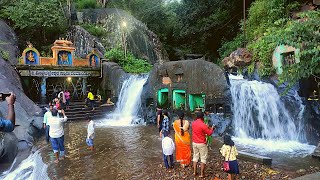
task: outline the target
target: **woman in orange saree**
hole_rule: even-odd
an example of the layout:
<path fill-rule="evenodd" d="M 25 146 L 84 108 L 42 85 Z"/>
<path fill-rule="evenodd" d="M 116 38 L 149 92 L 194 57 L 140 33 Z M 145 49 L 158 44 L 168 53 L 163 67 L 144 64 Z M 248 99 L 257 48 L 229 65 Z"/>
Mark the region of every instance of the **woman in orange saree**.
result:
<path fill-rule="evenodd" d="M 182 112 L 180 112 L 178 113 L 179 119 L 175 120 L 173 124 L 173 126 L 175 133 L 176 156 L 177 163 L 178 162 L 180 162 L 181 166 L 184 167 L 190 164 L 191 160 L 191 140 L 190 135 L 188 131 L 189 127 L 189 123 L 188 121 L 183 119 L 184 117 L 184 113 Z"/>

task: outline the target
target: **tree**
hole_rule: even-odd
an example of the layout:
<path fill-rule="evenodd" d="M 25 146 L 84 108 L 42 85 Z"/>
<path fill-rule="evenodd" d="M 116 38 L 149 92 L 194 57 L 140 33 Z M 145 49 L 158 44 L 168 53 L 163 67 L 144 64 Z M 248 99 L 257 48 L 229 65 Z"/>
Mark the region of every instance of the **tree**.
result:
<path fill-rule="evenodd" d="M 206 54 L 216 59 L 219 55 L 217 52 L 217 50 L 220 46 L 222 39 L 230 39 L 235 36 L 239 28 L 238 23 L 242 16 L 242 1 L 234 0 L 223 1 L 221 0 L 210 0 L 196 1 L 184 0 L 179 7 L 175 11 L 178 18 L 178 22 L 175 29 L 174 35 L 178 40 L 178 42 L 184 42 L 183 45 L 190 49 L 192 53 L 199 53 Z"/>
<path fill-rule="evenodd" d="M 67 21 L 64 14 L 63 7 L 61 7 L 58 0 L 20 0 L 6 6 L 1 10 L 1 16 L 7 20 L 11 26 L 13 26 L 15 30 L 19 37 L 20 45 L 24 44 L 28 41 L 32 42 L 35 46 L 40 47 L 51 44 L 58 36 L 65 32 L 67 27 Z"/>

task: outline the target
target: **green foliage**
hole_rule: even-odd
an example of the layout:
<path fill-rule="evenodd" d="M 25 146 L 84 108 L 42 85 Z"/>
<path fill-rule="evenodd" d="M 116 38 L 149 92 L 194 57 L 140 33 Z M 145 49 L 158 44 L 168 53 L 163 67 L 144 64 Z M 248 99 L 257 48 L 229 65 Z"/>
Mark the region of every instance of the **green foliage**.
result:
<path fill-rule="evenodd" d="M 314 11 L 309 11 L 305 13 L 300 13 L 299 15 L 301 19 L 305 19 L 303 21 L 288 19 L 280 19 L 275 22 L 273 26 L 267 29 L 263 36 L 256 41 L 252 42 L 248 47 L 253 53 L 253 60 L 260 63 L 259 71 L 260 75 L 265 76 L 271 75 L 275 71 L 272 67 L 272 54 L 274 50 L 278 45 L 283 44 L 291 46 L 301 50 L 299 56 L 300 62 L 292 65 L 283 67 L 283 73 L 279 76 L 280 82 L 289 82 L 290 86 L 297 82 L 300 78 L 308 77 L 312 74 L 320 74 L 320 44 L 319 46 L 320 39 L 320 35 L 319 31 L 320 27 L 320 14 L 319 10 Z"/>
<path fill-rule="evenodd" d="M 1 17 L 5 19 L 15 30 L 19 37 L 20 45 L 23 44 L 25 47 L 25 42 L 29 41 L 33 43 L 35 47 L 40 47 L 44 45 L 52 44 L 53 41 L 58 38 L 58 36 L 65 32 L 67 28 L 67 21 L 64 15 L 63 9 L 60 5 L 58 0 L 21 0 L 17 1 L 13 1 L 2 8 L 0 13 Z"/>
<path fill-rule="evenodd" d="M 250 43 L 261 37 L 266 31 L 269 27 L 269 29 L 275 26 L 275 22 L 281 19 L 289 17 L 290 11 L 295 10 L 299 7 L 299 2 L 290 2 L 287 0 L 255 0 L 252 4 L 248 12 L 248 17 L 246 21 L 246 30 L 245 28 L 246 37 L 244 37 L 244 22 L 241 22 L 242 30 L 234 39 L 228 42 L 224 42 L 222 46 L 219 50 L 220 60 L 221 60 L 239 47 L 243 47 L 245 41 Z M 264 46 L 264 49 L 261 49 L 262 44 L 267 42 L 260 42 L 259 51 L 267 50 L 267 52 L 260 52 L 262 53 L 267 53 L 261 56 L 265 56 L 263 59 L 267 58 L 266 56 L 270 57 L 270 53 L 272 45 L 268 47 Z M 272 72 L 272 69 L 268 64 L 264 64 L 268 72 Z M 255 47 L 251 45 L 251 49 L 255 49 Z M 266 75 L 269 73 L 261 72 Z"/>
<path fill-rule="evenodd" d="M 218 56 L 214 53 L 220 45 L 222 39 L 228 40 L 232 39 L 235 35 L 235 30 L 239 27 L 237 22 L 241 17 L 241 13 L 233 13 L 235 12 L 239 12 L 242 6 L 242 1 L 231 0 L 226 3 L 220 0 L 215 0 L 209 1 L 182 1 L 175 11 L 178 17 L 177 24 L 175 27 L 174 36 L 178 38 L 183 44 L 187 44 L 191 49 L 193 53 L 199 53 Z"/>
<path fill-rule="evenodd" d="M 9 59 L 9 52 L 1 48 L 0 49 L 0 55 L 4 60 L 8 61 Z"/>
<path fill-rule="evenodd" d="M 87 9 L 91 8 L 93 9 L 98 7 L 97 1 L 95 0 L 76 0 L 75 2 L 77 10 L 78 9 Z"/>
<path fill-rule="evenodd" d="M 109 59 L 111 61 L 118 63 L 124 70 L 125 71 L 131 73 L 144 73 L 148 72 L 152 69 L 152 65 L 145 60 L 135 58 L 133 54 L 129 52 L 127 54 L 125 58 L 124 51 L 117 48 L 114 48 L 107 52 L 106 51 L 105 57 Z"/>
<path fill-rule="evenodd" d="M 218 50 L 220 57 L 220 61 L 221 61 L 226 57 L 227 57 L 234 51 L 238 48 L 243 47 L 244 43 L 244 36 L 243 34 L 239 34 L 231 41 L 227 41 L 222 43 L 222 45 Z"/>
<path fill-rule="evenodd" d="M 246 32 L 247 40 L 250 41 L 256 39 L 262 35 L 268 27 L 273 26 L 274 22 L 279 19 L 288 16 L 286 9 L 287 4 L 286 1 L 288 0 L 258 0 L 254 2 L 253 3 L 249 10 L 248 14 L 248 18 L 246 22 Z"/>
<path fill-rule="evenodd" d="M 101 37 L 105 36 L 107 34 L 106 30 L 102 27 L 98 25 L 90 24 L 81 24 L 81 28 L 82 27 L 90 33 L 90 34 L 100 38 Z"/>
<path fill-rule="evenodd" d="M 280 82 L 288 82 L 292 85 L 302 78 L 308 77 L 312 75 L 316 75 L 320 74 L 320 31 L 319 33 L 320 25 L 320 10 L 310 11 L 297 15 L 302 19 L 304 19 L 303 22 L 297 21 L 288 21 L 284 27 L 278 29 L 280 41 L 281 44 L 286 44 L 294 47 L 300 49 L 300 53 L 298 58 L 300 59 L 300 63 L 297 63 L 290 66 L 284 66 L 283 71 L 280 77 Z M 276 36 L 271 38 L 277 38 Z"/>
<path fill-rule="evenodd" d="M 249 75 L 253 74 L 255 69 L 255 64 L 253 61 L 248 67 L 247 65 L 247 70 Z"/>
<path fill-rule="evenodd" d="M 218 57 L 217 49 L 220 45 L 222 39 L 231 40 L 236 34 L 236 29 L 238 29 L 238 25 L 237 21 L 241 18 L 242 1 L 236 0 L 231 0 L 226 3 L 222 0 L 201 1 L 171 0 L 172 1 L 164 0 L 111 0 L 107 7 L 113 7 L 123 9 L 130 12 L 135 17 L 146 24 L 148 28 L 157 34 L 167 51 L 171 60 L 177 60 L 180 56 L 176 53 L 183 49 L 188 49 L 190 53 L 200 53 L 205 54 L 209 57 Z"/>

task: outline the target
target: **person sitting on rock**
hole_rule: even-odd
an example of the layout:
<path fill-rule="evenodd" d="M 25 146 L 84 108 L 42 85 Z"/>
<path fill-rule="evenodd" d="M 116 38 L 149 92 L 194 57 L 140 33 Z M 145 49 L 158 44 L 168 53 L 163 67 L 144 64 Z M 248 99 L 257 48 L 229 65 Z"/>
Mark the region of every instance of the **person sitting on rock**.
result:
<path fill-rule="evenodd" d="M 6 119 L 4 119 L 0 118 L 0 131 L 5 132 L 12 132 L 14 130 L 15 124 L 15 116 L 14 105 L 16 97 L 15 94 L 11 93 L 12 94 L 8 97 L 6 97 L 6 99 L 8 106 L 8 114 Z"/>

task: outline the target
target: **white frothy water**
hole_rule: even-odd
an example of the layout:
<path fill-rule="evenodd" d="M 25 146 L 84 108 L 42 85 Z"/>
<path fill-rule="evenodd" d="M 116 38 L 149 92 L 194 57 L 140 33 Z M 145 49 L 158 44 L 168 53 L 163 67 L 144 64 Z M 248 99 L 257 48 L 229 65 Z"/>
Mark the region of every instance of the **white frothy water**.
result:
<path fill-rule="evenodd" d="M 27 159 L 23 160 L 19 166 L 14 170 L 11 173 L 12 168 L 15 164 L 15 160 L 9 170 L 2 173 L 0 177 L 1 179 L 8 180 L 33 180 L 38 179 L 45 180 L 49 180 L 49 178 L 47 174 L 47 165 L 43 163 L 41 155 L 39 150 L 36 151 L 36 152 L 30 155 Z"/>
<path fill-rule="evenodd" d="M 303 155 L 312 153 L 315 147 L 310 145 L 299 142 L 305 139 L 303 129 L 302 115 L 304 111 L 304 107 L 301 103 L 300 97 L 296 94 L 295 99 L 301 104 L 299 108 L 300 112 L 298 117 L 291 117 L 288 111 L 283 104 L 277 91 L 273 85 L 267 83 L 256 81 L 249 81 L 242 78 L 242 77 L 230 75 L 231 89 L 230 87 L 233 103 L 233 125 L 235 129 L 235 135 L 234 139 L 238 144 L 242 145 L 246 148 L 264 153 L 278 152 L 289 153 L 293 155 Z M 299 122 L 296 125 L 295 122 Z"/>
<path fill-rule="evenodd" d="M 123 84 L 119 95 L 118 101 L 116 105 L 116 108 L 113 113 L 107 115 L 107 118 L 96 125 L 117 126 L 129 126 L 135 124 L 141 124 L 143 120 L 142 118 L 138 117 L 138 113 L 141 107 L 141 94 L 143 89 L 143 85 L 146 83 L 148 76 L 135 75 L 131 75 Z"/>

